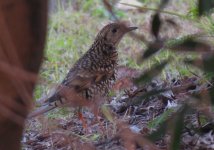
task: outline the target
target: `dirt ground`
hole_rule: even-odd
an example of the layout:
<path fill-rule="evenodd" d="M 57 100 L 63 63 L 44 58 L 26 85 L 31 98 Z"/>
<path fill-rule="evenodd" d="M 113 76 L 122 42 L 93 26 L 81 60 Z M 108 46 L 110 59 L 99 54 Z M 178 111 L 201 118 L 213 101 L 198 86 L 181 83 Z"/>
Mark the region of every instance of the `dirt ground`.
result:
<path fill-rule="evenodd" d="M 172 127 L 167 124 L 165 126 L 169 131 L 158 139 L 152 140 L 155 142 L 151 142 L 147 136 L 148 135 L 156 131 L 165 120 L 176 117 L 177 112 L 189 98 L 190 94 L 195 93 L 211 86 L 209 82 L 202 82 L 201 78 L 193 74 L 192 76 L 174 76 L 170 74 L 168 78 L 164 80 L 157 77 L 145 85 L 139 86 L 133 82 L 133 79 L 138 77 L 142 71 L 124 66 L 118 67 L 117 80 L 113 88 L 115 94 L 107 100 L 100 110 L 97 119 L 96 117 L 89 108 L 84 108 L 83 114 L 84 118 L 87 123 L 87 128 L 84 128 L 81 120 L 79 119 L 75 108 L 67 108 L 66 110 L 70 114 L 63 117 L 54 118 L 50 117 L 46 114 L 26 121 L 26 130 L 25 130 L 22 142 L 24 150 L 38 150 L 53 149 L 65 150 L 69 149 L 76 150 L 135 150 L 150 150 L 157 149 L 166 150 L 170 148 L 170 141 L 173 137 L 170 131 Z M 214 149 L 213 123 L 208 121 L 202 122 L 200 118 L 204 118 L 204 120 L 208 120 L 205 116 L 200 113 L 192 112 L 185 116 L 184 125 L 181 136 L 180 149 L 185 150 L 210 150 Z M 163 27 L 163 31 L 160 36 L 170 38 L 180 35 L 186 35 L 201 32 L 198 28 L 193 27 L 188 21 L 182 20 L 176 20 L 176 22 L 179 26 L 179 30 L 175 29 L 168 32 L 168 29 Z M 145 26 L 142 27 L 144 32 L 147 32 L 150 25 L 149 22 L 145 22 Z M 157 92 L 161 89 L 168 89 L 159 93 Z M 169 15 L 163 15 L 163 18 L 167 18 Z M 156 92 L 155 96 L 150 92 Z M 59 110 L 52 110 L 57 113 Z M 173 8 L 169 7 L 169 10 L 175 8 Z M 201 132 L 196 132 L 197 130 Z"/>
<path fill-rule="evenodd" d="M 173 117 L 173 112 L 177 110 L 184 102 L 184 97 L 191 93 L 201 89 L 203 87 L 208 85 L 200 85 L 200 79 L 196 77 L 185 77 L 181 79 L 173 79 L 170 81 L 162 81 L 159 79 L 155 79 L 149 84 L 142 87 L 138 87 L 131 82 L 130 78 L 139 75 L 139 71 L 137 70 L 125 67 L 119 67 L 118 81 L 114 87 L 115 89 L 130 86 L 132 90 L 126 91 L 126 94 L 114 97 L 110 101 L 105 104 L 112 114 L 108 115 L 105 110 L 99 114 L 97 121 L 90 110 L 84 109 L 84 117 L 87 122 L 87 129 L 83 128 L 82 123 L 75 114 L 66 118 L 51 119 L 44 115 L 27 121 L 26 128 L 23 139 L 23 149 L 29 150 L 52 149 L 78 149 L 76 150 L 87 149 L 91 150 L 96 149 L 100 150 L 107 149 L 111 150 L 140 149 L 168 149 L 169 145 L 170 134 L 167 134 L 153 144 L 145 139 L 144 140 L 143 136 L 153 132 L 158 126 L 158 122 L 157 118 L 164 120 L 164 117 Z M 186 126 L 182 133 L 182 149 L 188 150 L 193 149 L 214 149 L 214 137 L 211 123 L 203 125 L 200 124 L 197 116 L 197 112 L 186 116 L 185 121 Z M 167 88 L 171 89 L 158 95 L 149 97 L 143 100 L 139 96 L 157 88 Z M 193 127 L 198 128 L 202 131 L 201 134 L 194 132 Z M 126 72 L 126 76 L 119 76 Z M 73 114 L 74 110 L 70 110 Z M 142 138 L 140 142 L 138 141 Z"/>

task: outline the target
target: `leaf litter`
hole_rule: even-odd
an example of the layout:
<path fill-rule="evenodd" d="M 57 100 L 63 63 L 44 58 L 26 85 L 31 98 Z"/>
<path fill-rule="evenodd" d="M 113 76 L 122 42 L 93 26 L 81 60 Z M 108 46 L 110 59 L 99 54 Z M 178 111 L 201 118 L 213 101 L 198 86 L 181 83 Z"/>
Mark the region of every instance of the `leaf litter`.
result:
<path fill-rule="evenodd" d="M 118 79 L 113 88 L 113 92 L 108 101 L 102 107 L 102 112 L 100 111 L 97 118 L 89 109 L 85 108 L 83 115 L 87 123 L 87 128 L 83 128 L 82 123 L 74 113 L 75 109 L 71 109 L 69 115 L 58 117 L 52 117 L 45 115 L 27 121 L 22 143 L 24 149 L 28 150 L 33 149 L 80 149 L 92 150 L 96 149 L 101 150 L 105 149 L 116 150 L 133 150 L 173 149 L 171 148 L 188 150 L 195 149 L 214 149 L 213 121 L 209 121 L 213 116 L 211 105 L 207 100 L 210 93 L 212 99 L 213 83 L 205 81 L 196 74 L 186 77 L 176 77 L 172 79 L 160 79 L 148 71 L 141 75 L 141 71 L 123 66 L 118 68 Z M 143 35 L 130 35 L 135 38 L 143 42 L 148 46 L 142 57 L 147 58 L 160 51 L 165 45 L 166 39 L 179 39 L 178 35 L 173 32 L 160 32 L 170 25 L 174 27 L 176 33 L 179 32 L 177 24 L 182 24 L 187 32 L 183 32 L 189 34 L 198 32 L 198 29 L 185 25 L 184 20 L 180 23 L 176 19 L 176 22 L 172 19 L 167 18 L 160 14 L 161 10 L 167 4 L 168 0 L 162 0 L 158 10 L 150 22 L 146 22 L 145 34 L 150 28 L 152 37 L 147 38 Z M 174 51 L 186 50 L 201 52 L 206 52 L 207 49 L 209 53 L 211 49 L 206 43 L 202 43 L 188 38 L 177 45 L 172 45 Z M 199 68 L 204 68 L 213 73 L 213 68 L 209 64 L 213 62 L 213 55 L 207 54 L 212 57 L 209 59 L 200 59 L 186 60 L 185 63 L 194 65 Z M 106 1 L 103 1 L 107 9 L 117 21 L 118 18 L 115 15 L 110 3 Z M 149 77 L 152 75 L 153 79 L 149 78 L 141 85 L 136 84 L 136 80 L 143 76 Z M 157 69 L 158 65 L 153 68 L 158 72 L 167 64 L 162 62 L 161 69 Z M 203 7 L 201 14 L 208 9 Z M 153 39 L 153 42 L 148 42 L 148 39 Z"/>
<path fill-rule="evenodd" d="M 140 74 L 140 70 L 138 70 L 122 66 L 118 70 L 118 82 L 114 85 L 114 89 L 120 93 L 104 104 L 107 113 L 99 113 L 97 121 L 94 115 L 90 110 L 85 109 L 83 113 L 84 117 L 87 122 L 87 129 L 84 129 L 80 120 L 76 115 L 69 115 L 65 117 L 51 118 L 46 115 L 41 116 L 27 121 L 23 139 L 22 141 L 23 149 L 29 150 L 52 149 L 58 149 L 62 150 L 67 149 L 75 149 L 98 150 L 107 149 L 114 150 L 137 149 L 168 149 L 172 136 L 168 133 L 167 133 L 153 143 L 145 137 L 148 135 L 155 132 L 165 120 L 173 115 L 181 106 L 185 101 L 184 97 L 188 97 L 190 93 L 201 89 L 201 87 L 205 85 L 200 81 L 201 79 L 195 76 L 191 77 L 185 77 L 178 79 L 173 79 L 170 81 L 164 81 L 158 78 L 154 78 L 151 83 L 147 83 L 143 86 L 139 86 L 135 84 L 134 79 L 138 78 Z M 213 126 L 204 124 L 200 117 L 200 123 L 196 113 L 191 113 L 185 117 L 185 123 L 181 135 L 181 149 L 189 150 L 190 149 L 213 149 L 214 145 Z M 145 96 L 145 94 L 154 90 L 155 94 Z M 157 92 L 157 89 L 166 89 L 165 91 Z M 124 87 L 129 87 L 129 89 L 124 92 Z M 125 80 L 129 81 L 121 83 L 121 80 Z M 200 130 L 200 134 L 194 131 Z M 74 109 L 69 110 L 73 113 Z M 201 115 L 206 119 L 206 116 Z M 108 116 L 112 117 L 110 120 Z"/>

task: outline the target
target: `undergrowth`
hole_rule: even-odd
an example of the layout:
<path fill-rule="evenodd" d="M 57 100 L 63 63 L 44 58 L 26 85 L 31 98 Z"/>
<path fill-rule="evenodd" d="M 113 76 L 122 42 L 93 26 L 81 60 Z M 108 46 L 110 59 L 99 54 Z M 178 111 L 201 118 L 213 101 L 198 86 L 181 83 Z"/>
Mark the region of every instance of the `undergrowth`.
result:
<path fill-rule="evenodd" d="M 45 57 L 40 72 L 40 80 L 35 90 L 34 98 L 37 99 L 44 95 L 48 94 L 58 83 L 60 83 L 74 63 L 88 50 L 99 30 L 106 24 L 113 21 L 110 14 L 108 12 L 104 7 L 101 1 L 95 0 L 89 0 L 85 3 L 79 0 L 75 1 L 79 4 L 79 11 L 72 7 L 72 1 L 68 1 L 69 6 L 65 7 L 58 1 L 58 8 L 56 12 L 50 12 L 47 41 L 45 52 Z M 198 70 L 193 68 L 189 69 L 186 65 L 181 63 L 184 57 L 193 57 L 192 54 L 188 55 L 178 55 L 175 53 L 170 52 L 166 49 L 162 50 L 156 55 L 142 64 L 138 62 L 137 58 L 142 55 L 142 51 L 146 48 L 144 43 L 130 37 L 131 36 L 126 36 L 119 45 L 119 65 L 123 65 L 129 67 L 144 70 L 149 68 L 154 64 L 170 57 L 172 57 L 173 61 L 162 73 L 162 78 L 168 80 L 174 77 L 179 77 L 192 75 L 192 72 L 196 71 L 199 76 L 203 77 L 203 74 Z M 115 9 L 116 15 L 122 20 L 126 20 L 139 27 L 137 33 L 142 33 L 146 36 L 149 36 L 150 30 L 148 27 L 149 21 L 152 11 L 146 12 L 139 12 L 135 10 L 127 11 L 119 10 Z M 210 33 L 214 32 L 213 24 L 213 20 L 207 17 L 204 17 L 195 25 Z M 189 17 L 183 19 L 192 22 L 195 18 L 195 3 L 192 1 L 186 2 L 182 1 L 180 2 L 175 2 L 179 5 L 187 2 L 191 9 L 187 12 L 179 12 Z M 157 2 L 141 1 L 144 6 L 156 6 Z M 64 115 L 66 111 L 63 110 L 60 114 Z M 179 38 L 178 38 L 173 42 L 179 42 Z M 181 33 L 186 35 L 189 33 Z"/>

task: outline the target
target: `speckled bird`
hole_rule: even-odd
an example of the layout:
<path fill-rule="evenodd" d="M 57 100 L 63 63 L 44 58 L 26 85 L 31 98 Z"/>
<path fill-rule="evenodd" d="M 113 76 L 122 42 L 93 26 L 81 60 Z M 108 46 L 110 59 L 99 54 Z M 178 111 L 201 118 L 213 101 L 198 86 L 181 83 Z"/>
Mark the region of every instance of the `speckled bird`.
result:
<path fill-rule="evenodd" d="M 94 42 L 87 52 L 77 61 L 67 74 L 66 78 L 62 81 L 61 85 L 68 88 L 73 90 L 85 99 L 89 100 L 93 100 L 96 95 L 104 96 L 105 97 L 108 93 L 111 87 L 115 80 L 117 63 L 118 59 L 118 55 L 117 48 L 119 43 L 125 34 L 133 30 L 137 29 L 137 27 L 128 27 L 122 23 L 110 23 L 104 27 L 98 34 L 95 39 Z M 64 88 L 58 88 L 53 95 L 49 97 L 44 105 L 32 113 L 27 117 L 31 118 L 38 115 L 42 114 L 57 107 L 64 106 L 69 101 L 59 92 Z"/>

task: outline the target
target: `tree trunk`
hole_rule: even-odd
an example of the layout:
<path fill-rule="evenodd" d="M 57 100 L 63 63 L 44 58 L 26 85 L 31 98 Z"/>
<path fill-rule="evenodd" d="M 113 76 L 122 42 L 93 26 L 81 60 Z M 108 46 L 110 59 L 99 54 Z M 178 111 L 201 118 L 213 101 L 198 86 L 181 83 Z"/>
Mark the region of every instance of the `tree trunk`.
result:
<path fill-rule="evenodd" d="M 12 150 L 21 149 L 20 143 L 24 126 L 25 119 L 28 113 L 32 103 L 32 97 L 33 89 L 35 85 L 39 68 L 41 64 L 43 56 L 43 51 L 45 43 L 46 28 L 47 20 L 47 0 L 0 0 L 0 140 L 0 150 Z"/>

